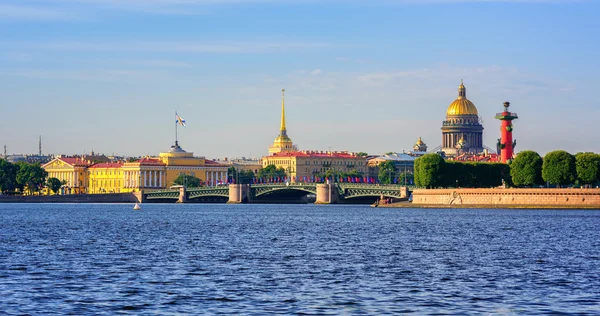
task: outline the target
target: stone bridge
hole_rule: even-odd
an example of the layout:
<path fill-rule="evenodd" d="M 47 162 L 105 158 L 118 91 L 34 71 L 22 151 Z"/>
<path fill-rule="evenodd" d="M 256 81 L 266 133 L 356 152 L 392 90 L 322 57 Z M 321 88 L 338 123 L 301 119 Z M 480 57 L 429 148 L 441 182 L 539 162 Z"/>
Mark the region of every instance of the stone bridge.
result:
<path fill-rule="evenodd" d="M 189 188 L 181 187 L 177 189 L 143 192 L 143 202 L 164 202 L 175 201 L 180 203 L 204 201 L 226 201 L 230 203 L 252 203 L 276 201 L 278 197 L 289 195 L 301 195 L 314 194 L 317 204 L 351 203 L 353 199 L 361 199 L 373 202 L 379 198 L 407 199 L 409 187 L 398 185 L 380 185 L 356 183 L 337 183 L 333 184 L 313 183 L 289 183 L 287 184 L 231 184 L 226 186 L 207 188 Z"/>

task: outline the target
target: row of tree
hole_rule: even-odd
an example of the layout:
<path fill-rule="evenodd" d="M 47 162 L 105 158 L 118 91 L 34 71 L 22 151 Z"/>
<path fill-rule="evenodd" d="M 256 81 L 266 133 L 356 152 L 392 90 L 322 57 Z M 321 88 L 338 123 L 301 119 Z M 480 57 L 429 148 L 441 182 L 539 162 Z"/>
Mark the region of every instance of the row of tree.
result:
<path fill-rule="evenodd" d="M 548 153 L 542 158 L 539 154 L 533 151 L 526 151 L 520 152 L 511 164 L 511 171 L 512 181 L 515 186 L 534 186 L 541 185 L 545 183 L 560 186 L 575 184 L 586 186 L 600 182 L 600 155 L 595 153 L 584 152 L 574 155 L 562 150 L 557 150 Z"/>
<path fill-rule="evenodd" d="M 510 170 L 508 165 L 500 163 L 485 163 L 445 161 L 439 154 L 428 154 L 416 159 L 414 163 L 414 177 L 415 185 L 429 188 L 440 187 L 493 187 L 502 185 L 504 183 L 510 184 Z"/>
<path fill-rule="evenodd" d="M 494 187 L 504 184 L 517 187 L 532 187 L 547 184 L 559 186 L 576 184 L 581 185 L 597 184 L 600 180 L 600 155 L 593 153 L 580 153 L 572 155 L 562 150 L 548 152 L 543 158 L 537 153 L 533 151 L 521 151 L 510 164 L 445 161 L 439 154 L 428 154 L 416 159 L 414 165 L 414 177 L 416 185 L 429 188 L 442 187 Z"/>
<path fill-rule="evenodd" d="M 3 159 L 0 159 L 0 192 L 4 194 L 10 194 L 21 193 L 26 191 L 32 194 L 41 190 L 46 187 L 57 193 L 60 188 L 64 183 L 55 178 L 47 179 L 48 173 L 38 164 L 32 164 L 24 162 L 11 163 Z"/>

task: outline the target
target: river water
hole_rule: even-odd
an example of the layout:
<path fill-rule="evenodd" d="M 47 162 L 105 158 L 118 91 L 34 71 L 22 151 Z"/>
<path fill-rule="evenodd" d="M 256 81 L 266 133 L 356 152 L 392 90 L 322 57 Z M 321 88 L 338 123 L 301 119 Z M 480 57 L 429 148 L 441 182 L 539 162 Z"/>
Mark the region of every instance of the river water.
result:
<path fill-rule="evenodd" d="M 116 314 L 255 314 L 351 315 L 404 313 L 425 314 L 535 314 L 567 313 L 600 314 L 600 211 L 580 210 L 395 209 L 373 208 L 366 206 L 171 204 L 142 204 L 142 211 L 132 211 L 132 204 L 0 204 L 0 315 L 43 314 L 111 315 Z"/>

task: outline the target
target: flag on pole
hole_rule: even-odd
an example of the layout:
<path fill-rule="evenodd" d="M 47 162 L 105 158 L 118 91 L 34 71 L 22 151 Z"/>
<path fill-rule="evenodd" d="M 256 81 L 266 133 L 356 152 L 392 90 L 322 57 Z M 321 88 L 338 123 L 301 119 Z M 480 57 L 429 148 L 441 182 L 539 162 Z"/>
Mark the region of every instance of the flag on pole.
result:
<path fill-rule="evenodd" d="M 180 117 L 177 113 L 176 111 L 176 123 L 184 127 L 186 126 L 185 120 Z"/>

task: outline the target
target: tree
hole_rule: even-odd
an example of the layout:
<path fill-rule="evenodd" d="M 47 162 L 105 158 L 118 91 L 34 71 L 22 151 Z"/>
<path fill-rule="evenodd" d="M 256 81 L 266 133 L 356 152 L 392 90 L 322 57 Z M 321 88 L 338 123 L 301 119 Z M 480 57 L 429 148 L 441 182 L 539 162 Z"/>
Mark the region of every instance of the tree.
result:
<path fill-rule="evenodd" d="M 235 167 L 230 167 L 228 170 L 228 175 L 232 181 L 232 182 L 235 181 L 237 183 L 244 184 L 248 184 L 252 183 L 255 177 L 254 173 L 250 170 L 239 170 L 239 174 L 238 171 Z"/>
<path fill-rule="evenodd" d="M 11 163 L 3 159 L 0 159 L 0 192 L 5 192 L 12 191 L 17 187 L 16 178 L 16 174 L 18 167 Z"/>
<path fill-rule="evenodd" d="M 560 185 L 572 184 L 575 180 L 577 175 L 576 170 L 575 157 L 567 152 L 562 150 L 556 150 L 546 154 L 543 160 L 542 171 L 542 178 L 547 182 L 551 184 Z"/>
<path fill-rule="evenodd" d="M 58 194 L 59 191 L 62 185 L 61 181 L 59 179 L 52 177 L 47 180 L 47 186 L 50 190 L 56 194 Z"/>
<path fill-rule="evenodd" d="M 386 152 L 385 155 L 390 155 L 395 154 L 395 152 Z"/>
<path fill-rule="evenodd" d="M 416 177 L 420 182 L 420 186 L 424 186 L 428 188 L 432 188 L 442 186 L 444 182 L 445 162 L 443 158 L 439 155 L 435 153 L 426 154 L 418 158 L 414 161 L 418 161 L 418 169 L 414 172 L 419 175 Z"/>
<path fill-rule="evenodd" d="M 420 165 L 420 161 L 419 159 L 415 159 L 413 163 L 413 174 L 415 187 L 416 186 L 420 187 L 423 186 L 423 185 L 420 178 L 420 172 L 417 172 L 418 169 L 419 171 Z"/>
<path fill-rule="evenodd" d="M 19 167 L 16 178 L 18 184 L 24 187 L 26 186 L 30 194 L 34 192 L 38 192 L 46 182 L 46 180 L 48 173 L 38 164 L 31 164 L 23 162 L 16 163 Z"/>
<path fill-rule="evenodd" d="M 542 174 L 542 159 L 538 153 L 533 151 L 528 150 L 518 153 L 510 165 L 510 174 L 513 184 L 518 187 L 539 185 L 543 183 Z"/>
<path fill-rule="evenodd" d="M 176 185 L 183 185 L 187 187 L 200 187 L 201 183 L 200 179 L 194 176 L 185 174 L 186 173 L 182 173 L 172 182 Z"/>
<path fill-rule="evenodd" d="M 600 179 L 600 155 L 593 153 L 578 153 L 575 157 L 576 170 L 577 178 L 581 184 L 592 184 L 598 182 Z"/>
<path fill-rule="evenodd" d="M 397 170 L 395 163 L 391 160 L 386 160 L 388 161 L 381 162 L 379 165 L 378 178 L 381 184 L 392 184 L 396 174 Z"/>
<path fill-rule="evenodd" d="M 259 170 L 258 175 L 259 178 L 267 179 L 271 179 L 271 178 L 275 179 L 279 177 L 279 179 L 283 179 L 286 175 L 286 170 L 282 167 L 277 168 L 275 165 L 269 165 L 264 168 Z"/>
<path fill-rule="evenodd" d="M 365 157 L 369 155 L 365 152 L 359 152 L 355 155 L 359 157 Z"/>
<path fill-rule="evenodd" d="M 409 185 L 414 184 L 414 174 L 409 172 L 401 172 L 399 176 L 399 183 L 403 185 Z"/>

